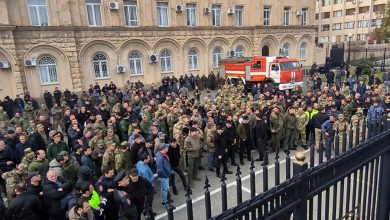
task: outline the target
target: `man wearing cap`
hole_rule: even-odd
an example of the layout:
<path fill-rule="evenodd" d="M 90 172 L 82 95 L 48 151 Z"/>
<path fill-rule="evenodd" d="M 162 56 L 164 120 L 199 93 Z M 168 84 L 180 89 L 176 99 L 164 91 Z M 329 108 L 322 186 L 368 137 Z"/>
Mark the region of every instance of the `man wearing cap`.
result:
<path fill-rule="evenodd" d="M 74 183 L 76 183 L 77 179 L 79 175 L 80 165 L 76 160 L 75 158 L 71 157 L 67 151 L 61 151 L 59 154 L 59 156 L 63 156 L 64 158 L 64 162 L 63 166 L 64 174 L 66 178 Z"/>
<path fill-rule="evenodd" d="M 123 141 L 120 145 L 120 146 L 115 152 L 115 169 L 117 173 L 118 173 L 123 170 L 127 173 L 128 173 L 131 167 L 130 166 L 130 159 L 128 149 L 128 143 L 127 141 Z"/>
<path fill-rule="evenodd" d="M 129 173 L 130 180 L 127 188 L 127 192 L 132 202 L 136 207 L 138 213 L 138 217 L 137 220 L 141 220 L 142 211 L 145 215 L 148 210 L 151 215 L 151 216 L 155 216 L 157 214 L 152 211 L 152 207 L 153 193 L 154 193 L 153 188 L 149 181 L 139 175 L 137 168 L 132 168 Z"/>
<path fill-rule="evenodd" d="M 104 132 L 106 128 L 105 123 L 104 125 L 103 119 L 101 114 L 97 114 L 96 116 L 96 120 L 93 126 L 93 129 L 96 130 L 98 129 Z"/>
<path fill-rule="evenodd" d="M 189 182 L 192 186 L 193 180 L 200 181 L 200 179 L 197 175 L 198 169 L 199 163 L 198 165 L 199 159 L 198 161 L 199 153 L 200 148 L 201 150 L 200 140 L 197 132 L 197 128 L 191 127 L 189 131 L 191 133 L 185 139 L 183 149 L 185 150 L 188 160 L 188 174 Z"/>
<path fill-rule="evenodd" d="M 155 153 L 152 148 L 153 148 L 153 139 L 150 137 L 148 137 L 145 141 L 145 143 L 143 147 L 139 150 L 137 156 L 138 160 L 141 160 L 142 156 L 141 155 L 145 153 L 149 155 L 150 159 L 148 163 L 149 166 L 152 171 L 154 171 L 156 170 L 155 163 L 156 157 Z"/>
<path fill-rule="evenodd" d="M 53 133 L 51 137 L 53 141 L 49 145 L 47 151 L 47 156 L 49 160 L 49 161 L 53 159 L 62 151 L 66 151 L 69 153 L 70 151 L 68 146 L 65 142 L 61 140 L 62 134 L 61 132 L 57 131 Z"/>
<path fill-rule="evenodd" d="M 116 144 L 114 142 L 110 141 L 106 143 L 106 150 L 103 156 L 102 160 L 102 164 L 101 169 L 104 170 L 110 168 L 115 168 L 115 157 L 114 153 Z"/>
<path fill-rule="evenodd" d="M 137 209 L 135 205 L 132 201 L 128 194 L 129 178 L 125 173 L 123 170 L 122 172 L 118 173 L 114 179 L 114 182 L 116 182 L 117 186 L 113 193 L 114 199 L 117 207 L 119 207 L 118 219 L 136 219 L 138 218 L 138 214 Z"/>
<path fill-rule="evenodd" d="M 378 100 L 374 99 L 373 103 L 369 108 L 367 114 L 367 120 L 368 134 L 367 138 L 370 138 L 377 135 L 381 130 L 381 125 L 384 113 L 384 109 L 383 108 L 380 104 Z"/>
<path fill-rule="evenodd" d="M 252 144 L 251 135 L 251 130 L 249 124 L 249 117 L 245 115 L 243 118 L 243 119 L 242 123 L 239 124 L 237 128 L 237 133 L 239 138 L 240 144 L 239 154 L 240 162 L 241 165 L 244 165 L 243 159 L 244 151 L 246 151 L 247 157 L 249 162 L 251 159 L 251 142 Z M 234 160 L 234 157 L 235 156 L 231 157 L 231 165 L 235 166 L 237 165 Z M 231 150 L 234 151 L 234 150 L 235 149 Z"/>
<path fill-rule="evenodd" d="M 308 149 L 307 148 L 306 139 L 307 141 L 306 134 L 306 127 L 309 121 L 309 119 L 306 115 L 304 111 L 304 106 L 302 105 L 298 105 L 297 108 L 296 116 L 297 120 L 297 131 L 295 140 L 297 147 L 302 147 L 306 149 Z"/>
<path fill-rule="evenodd" d="M 358 142 L 360 143 L 362 140 L 363 132 L 364 122 L 366 119 L 366 118 L 363 113 L 363 109 L 359 107 L 360 108 L 357 108 L 356 114 L 351 117 L 351 121 L 348 132 L 349 135 L 349 130 L 352 129 L 352 137 L 353 147 L 354 147 L 359 143 L 356 143 L 356 136 L 358 132 L 359 134 L 359 138 Z M 366 128 L 366 132 L 365 136 L 367 134 L 367 130 Z"/>
<path fill-rule="evenodd" d="M 15 186 L 16 185 L 19 183 L 25 183 L 25 182 L 27 178 L 27 168 L 25 165 L 21 164 L 18 165 L 18 166 L 11 171 L 4 173 L 3 173 L 1 177 L 5 180 L 6 186 L 6 194 L 8 202 L 8 204 L 10 204 L 14 197 L 13 198 Z"/>
<path fill-rule="evenodd" d="M 142 141 L 142 136 L 139 134 L 135 134 L 134 137 L 134 143 L 130 148 L 129 154 L 130 160 L 130 164 L 132 168 L 138 161 L 138 152 L 144 147 L 144 143 Z"/>
<path fill-rule="evenodd" d="M 104 144 L 103 137 L 103 131 L 100 129 L 95 129 L 93 132 L 93 138 L 89 141 L 88 145 L 94 150 L 96 148 L 99 141 L 100 140 L 102 140 Z"/>
<path fill-rule="evenodd" d="M 156 155 L 157 159 L 156 160 L 156 165 L 158 177 L 160 182 L 161 192 L 161 200 L 163 205 L 169 204 L 170 203 L 168 195 L 169 193 L 169 179 L 171 175 L 172 170 L 167 153 L 169 149 L 169 144 L 162 143 L 160 146 L 160 150 Z"/>
<path fill-rule="evenodd" d="M 271 144 L 270 149 L 272 151 L 279 151 L 281 141 L 283 138 L 284 132 L 283 121 L 283 117 L 281 113 L 280 112 L 279 108 L 275 107 L 274 107 L 270 115 L 269 120 L 271 140 Z"/>
<path fill-rule="evenodd" d="M 338 136 L 338 142 L 339 146 L 338 148 L 339 152 L 337 153 L 341 153 L 344 145 L 346 150 L 347 143 L 348 145 L 347 138 L 348 134 L 347 132 L 348 124 L 343 114 L 339 114 L 338 116 L 338 120 L 333 124 L 333 128 Z M 336 151 L 336 147 L 335 145 L 335 149 Z M 335 144 L 337 144 L 336 142 Z"/>
<path fill-rule="evenodd" d="M 26 148 L 24 151 L 24 157 L 22 159 L 20 164 L 24 164 L 26 167 L 30 167 L 29 166 L 33 161 L 35 157 L 35 153 L 30 149 L 32 148 Z"/>
<path fill-rule="evenodd" d="M 221 163 L 223 167 L 223 172 L 226 174 L 232 173 L 232 172 L 228 170 L 227 165 L 228 149 L 226 145 L 226 137 L 224 133 L 224 130 L 223 125 L 217 125 L 217 126 L 215 135 L 213 139 L 215 148 L 215 155 L 217 162 L 216 171 L 217 177 L 221 178 L 220 167 L 221 169 Z"/>
<path fill-rule="evenodd" d="M 121 144 L 120 143 L 120 140 L 118 135 L 113 132 L 115 131 L 111 128 L 108 128 L 107 131 L 107 135 L 104 139 L 104 142 L 107 143 L 108 141 L 112 141 L 113 142 L 117 145 Z"/>

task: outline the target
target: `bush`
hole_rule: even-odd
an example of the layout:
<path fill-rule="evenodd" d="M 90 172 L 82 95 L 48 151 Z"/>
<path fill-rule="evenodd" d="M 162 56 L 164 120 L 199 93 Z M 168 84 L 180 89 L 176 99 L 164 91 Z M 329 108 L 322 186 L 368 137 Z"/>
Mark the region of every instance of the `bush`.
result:
<path fill-rule="evenodd" d="M 377 61 L 377 58 L 376 58 L 372 56 L 371 55 L 369 59 L 364 59 L 356 60 L 352 62 L 352 65 L 354 65 L 361 68 L 362 70 L 362 74 L 369 74 L 371 70 L 371 68 L 375 66 L 375 62 Z"/>

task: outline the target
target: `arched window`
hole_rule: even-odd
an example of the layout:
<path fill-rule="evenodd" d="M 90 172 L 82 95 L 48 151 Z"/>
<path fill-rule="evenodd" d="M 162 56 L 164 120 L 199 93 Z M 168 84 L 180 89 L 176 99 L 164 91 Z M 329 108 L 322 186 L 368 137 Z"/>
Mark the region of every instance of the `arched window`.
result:
<path fill-rule="evenodd" d="M 198 61 L 199 57 L 198 52 L 196 48 L 190 48 L 190 50 L 188 52 L 188 66 L 189 70 L 198 70 Z"/>
<path fill-rule="evenodd" d="M 213 68 L 218 68 L 220 60 L 222 59 L 222 49 L 220 47 L 216 47 L 213 51 Z"/>
<path fill-rule="evenodd" d="M 281 55 L 284 56 L 289 56 L 289 47 L 290 47 L 289 43 L 284 43 L 282 48 L 281 51 Z"/>
<path fill-rule="evenodd" d="M 235 52 L 237 57 L 244 57 L 244 49 L 240 44 L 238 47 L 237 45 Z"/>
<path fill-rule="evenodd" d="M 161 72 L 165 73 L 167 72 L 171 72 L 172 70 L 172 55 L 170 51 L 166 49 L 163 49 L 160 54 L 161 68 Z"/>
<path fill-rule="evenodd" d="M 137 51 L 134 51 L 129 54 L 130 70 L 130 74 L 133 75 L 139 75 L 143 74 L 142 63 L 142 57 L 141 53 Z"/>
<path fill-rule="evenodd" d="M 306 52 L 307 44 L 308 43 L 304 42 L 302 43 L 301 43 L 299 52 L 299 56 L 300 60 L 306 60 Z"/>
<path fill-rule="evenodd" d="M 41 84 L 45 85 L 46 84 L 51 84 L 58 83 L 58 77 L 56 68 L 56 64 L 53 58 L 52 58 L 48 56 L 43 56 L 45 57 L 41 57 L 38 62 L 39 72 Z"/>
<path fill-rule="evenodd" d="M 98 54 L 96 54 L 93 58 L 93 63 L 95 78 L 98 79 L 103 78 L 107 78 L 108 76 L 108 61 L 105 55 L 104 55 L 100 53 Z"/>

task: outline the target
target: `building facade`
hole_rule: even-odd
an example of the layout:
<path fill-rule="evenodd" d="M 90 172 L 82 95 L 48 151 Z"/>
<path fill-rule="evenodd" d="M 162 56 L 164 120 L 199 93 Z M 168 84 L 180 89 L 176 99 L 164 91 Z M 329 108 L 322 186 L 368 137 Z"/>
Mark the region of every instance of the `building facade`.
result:
<path fill-rule="evenodd" d="M 310 0 L 279 1 L 269 0 L 260 1 L 246 0 L 173 0 L 167 1 L 159 0 L 24 0 L 0 0 L 0 60 L 10 63 L 9 68 L 0 68 L 0 99 L 6 95 L 13 96 L 28 90 L 33 96 L 41 96 L 45 90 L 52 91 L 56 87 L 78 92 L 86 89 L 97 81 L 101 85 L 113 81 L 117 86 L 122 87 L 129 80 L 134 82 L 140 80 L 146 84 L 159 81 L 166 75 L 178 77 L 183 74 L 207 74 L 211 71 L 218 71 L 218 61 L 229 56 L 284 55 L 298 58 L 305 67 L 312 64 L 315 53 L 315 39 L 317 26 L 314 25 L 314 1 Z"/>
<path fill-rule="evenodd" d="M 338 43 L 345 42 L 350 40 L 364 44 L 374 43 L 374 39 L 371 34 L 375 28 L 380 26 L 382 23 L 382 19 L 386 6 L 387 0 L 316 0 L 316 9 L 315 20 L 318 26 L 318 39 L 319 43 Z"/>

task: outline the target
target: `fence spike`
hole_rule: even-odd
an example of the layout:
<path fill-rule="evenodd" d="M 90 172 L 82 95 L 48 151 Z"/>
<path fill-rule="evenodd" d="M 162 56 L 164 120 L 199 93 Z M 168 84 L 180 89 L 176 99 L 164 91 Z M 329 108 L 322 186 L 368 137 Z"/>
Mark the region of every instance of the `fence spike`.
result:
<path fill-rule="evenodd" d="M 240 175 L 240 173 L 241 175 L 240 164 L 237 165 L 236 178 L 236 189 L 237 201 L 237 205 L 241 204 L 242 202 L 242 184 Z"/>
<path fill-rule="evenodd" d="M 240 174 L 242 174 L 240 167 L 240 164 L 237 164 L 236 175 L 238 177 L 240 177 Z"/>
<path fill-rule="evenodd" d="M 187 186 L 187 191 L 185 196 L 186 196 L 187 213 L 187 219 L 189 220 L 193 220 L 193 215 L 192 198 L 191 199 L 192 192 L 191 187 L 188 181 Z"/>
<path fill-rule="evenodd" d="M 227 189 L 225 181 L 226 180 L 225 175 L 225 171 L 222 172 L 221 181 L 221 192 L 222 196 L 221 194 L 222 200 L 222 211 L 226 211 L 227 209 Z"/>
<path fill-rule="evenodd" d="M 250 172 L 250 190 L 251 198 L 255 197 L 256 192 L 255 179 L 255 174 L 254 170 L 255 166 L 254 167 L 254 162 L 253 157 L 251 161 Z"/>
<path fill-rule="evenodd" d="M 206 215 L 206 219 L 210 219 L 211 217 L 211 201 L 209 187 L 210 187 L 209 180 L 207 174 L 206 174 L 204 190 L 205 202 Z"/>

